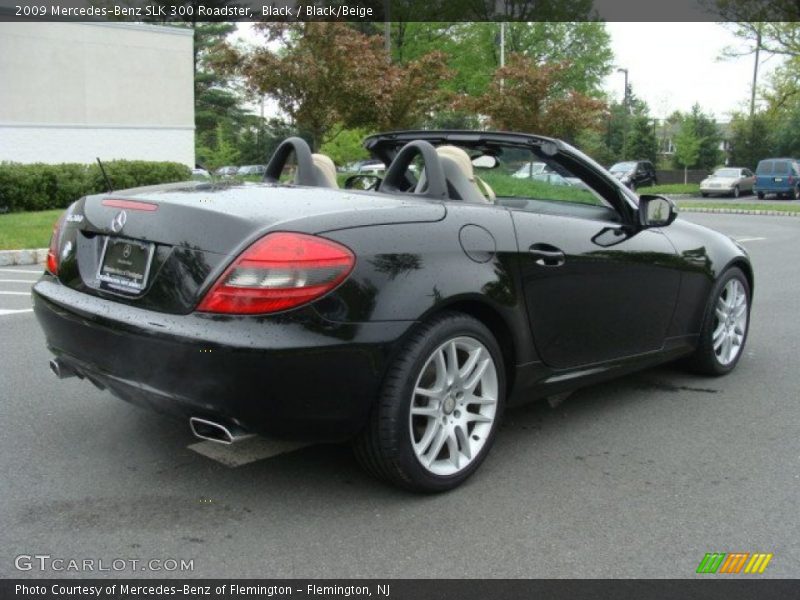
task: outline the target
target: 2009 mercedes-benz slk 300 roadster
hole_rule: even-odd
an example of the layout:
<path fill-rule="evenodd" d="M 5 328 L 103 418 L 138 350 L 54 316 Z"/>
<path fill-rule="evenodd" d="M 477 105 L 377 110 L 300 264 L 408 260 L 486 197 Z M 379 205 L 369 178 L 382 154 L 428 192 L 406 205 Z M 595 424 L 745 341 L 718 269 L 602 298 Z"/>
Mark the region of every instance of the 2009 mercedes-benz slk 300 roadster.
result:
<path fill-rule="evenodd" d="M 596 163 L 564 142 L 526 134 L 459 131 L 411 131 L 374 135 L 364 142 L 374 157 L 388 166 L 383 177 L 354 176 L 339 190 L 334 164 L 297 137 L 286 140 L 270 160 L 263 184 L 192 182 L 88 196 L 71 205 L 54 228 L 46 272 L 33 289 L 35 312 L 54 356 L 51 366 L 58 376 L 80 376 L 128 401 L 189 419 L 195 435 L 227 443 L 254 432 L 318 440 L 352 439 L 359 460 L 372 474 L 413 490 L 438 491 L 456 487 L 477 469 L 489 450 L 505 406 L 566 391 L 630 371 L 679 358 L 696 371 L 714 376 L 732 371 L 742 354 L 748 329 L 754 275 L 745 249 L 724 235 L 679 219 L 672 201 L 658 196 L 636 196 Z"/>

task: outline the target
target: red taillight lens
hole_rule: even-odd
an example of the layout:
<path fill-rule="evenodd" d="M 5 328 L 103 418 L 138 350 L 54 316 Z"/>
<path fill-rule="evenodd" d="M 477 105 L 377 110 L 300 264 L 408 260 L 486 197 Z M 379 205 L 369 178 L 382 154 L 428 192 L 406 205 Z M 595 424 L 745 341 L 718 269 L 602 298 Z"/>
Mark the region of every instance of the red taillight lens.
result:
<path fill-rule="evenodd" d="M 337 287 L 351 272 L 355 263 L 355 257 L 349 249 L 328 239 L 310 235 L 286 232 L 275 232 L 267 235 L 254 243 L 227 269 L 202 300 L 197 310 L 204 312 L 235 314 L 262 314 L 290 309 L 317 299 Z"/>
<path fill-rule="evenodd" d="M 59 259 L 59 246 L 60 230 L 66 216 L 66 210 L 56 222 L 53 229 L 48 250 L 46 265 L 47 271 L 54 275 L 58 275 Z"/>

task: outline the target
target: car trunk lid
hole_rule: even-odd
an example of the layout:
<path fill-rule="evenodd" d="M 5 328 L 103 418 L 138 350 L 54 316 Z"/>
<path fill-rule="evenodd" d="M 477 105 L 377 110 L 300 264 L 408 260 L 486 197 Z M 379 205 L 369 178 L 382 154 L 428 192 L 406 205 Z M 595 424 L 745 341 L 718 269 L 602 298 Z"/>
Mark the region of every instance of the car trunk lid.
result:
<path fill-rule="evenodd" d="M 88 196 L 71 209 L 60 239 L 61 266 L 58 274 L 63 283 L 75 289 L 163 312 L 186 313 L 192 310 L 205 290 L 233 259 L 254 241 L 271 231 L 287 230 L 314 234 L 347 227 L 437 221 L 445 216 L 444 204 L 423 200 L 398 198 L 382 194 L 264 184 L 219 185 L 202 182 L 187 182 Z M 109 270 L 112 254 L 115 262 L 132 265 L 120 271 Z M 141 286 L 128 285 L 132 280 Z"/>

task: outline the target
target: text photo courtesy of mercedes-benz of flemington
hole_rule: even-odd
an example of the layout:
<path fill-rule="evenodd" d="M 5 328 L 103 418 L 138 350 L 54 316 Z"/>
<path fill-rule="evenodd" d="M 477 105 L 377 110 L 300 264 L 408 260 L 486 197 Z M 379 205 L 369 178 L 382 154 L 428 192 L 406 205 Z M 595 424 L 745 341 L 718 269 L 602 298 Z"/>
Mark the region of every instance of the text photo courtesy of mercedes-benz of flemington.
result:
<path fill-rule="evenodd" d="M 677 218 L 674 203 L 660 196 L 639 196 L 588 157 L 562 141 L 520 133 L 457 131 L 409 131 L 373 135 L 364 142 L 372 157 L 387 167 L 380 175 L 357 174 L 339 186 L 333 162 L 296 137 L 285 140 L 271 157 L 262 183 L 207 180 L 112 192 L 80 198 L 66 210 L 54 229 L 45 273 L 33 288 L 34 310 L 54 357 L 50 367 L 60 377 L 78 376 L 125 400 L 182 418 L 197 436 L 231 444 L 249 433 L 321 441 L 351 441 L 360 462 L 372 475 L 413 490 L 440 491 L 453 488 L 470 476 L 487 456 L 506 406 L 557 394 L 638 369 L 677 359 L 696 372 L 712 376 L 731 372 L 744 352 L 753 290 L 753 272 L 746 251 L 730 237 Z"/>

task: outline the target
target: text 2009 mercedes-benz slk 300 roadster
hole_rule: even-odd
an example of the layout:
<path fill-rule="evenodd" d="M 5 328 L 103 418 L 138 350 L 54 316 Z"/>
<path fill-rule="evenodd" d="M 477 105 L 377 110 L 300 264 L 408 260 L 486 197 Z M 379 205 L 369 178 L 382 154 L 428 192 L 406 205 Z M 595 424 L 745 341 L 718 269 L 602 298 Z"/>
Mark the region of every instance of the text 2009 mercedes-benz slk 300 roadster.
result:
<path fill-rule="evenodd" d="M 387 167 L 383 177 L 356 175 L 339 190 L 334 164 L 298 138 L 286 139 L 269 162 L 263 183 L 191 182 L 88 196 L 70 205 L 53 232 L 46 272 L 33 289 L 35 311 L 54 357 L 51 366 L 58 376 L 81 376 L 122 399 L 186 418 L 197 436 L 229 443 L 250 432 L 316 440 L 352 440 L 359 460 L 374 475 L 414 490 L 439 491 L 457 486 L 476 470 L 489 451 L 505 406 L 570 390 L 616 375 L 679 358 L 696 371 L 714 376 L 730 372 L 741 357 L 748 329 L 754 275 L 746 251 L 729 237 L 679 219 L 670 199 L 635 195 L 592 160 L 562 141 L 527 134 L 461 131 L 409 131 L 372 135 L 365 147 Z"/>

